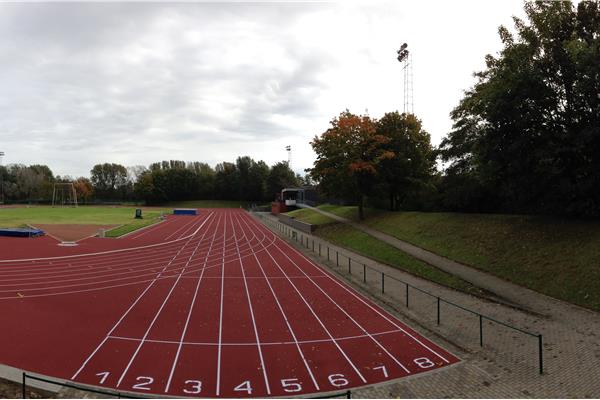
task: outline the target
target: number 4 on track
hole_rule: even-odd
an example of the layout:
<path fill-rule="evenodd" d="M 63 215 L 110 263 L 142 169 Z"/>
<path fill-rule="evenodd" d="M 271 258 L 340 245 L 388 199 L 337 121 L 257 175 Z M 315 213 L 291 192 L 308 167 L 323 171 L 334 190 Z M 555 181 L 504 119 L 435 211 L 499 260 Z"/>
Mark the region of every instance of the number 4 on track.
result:
<path fill-rule="evenodd" d="M 245 392 L 249 394 L 252 394 L 252 389 L 250 381 L 244 381 L 234 388 L 234 391 Z"/>

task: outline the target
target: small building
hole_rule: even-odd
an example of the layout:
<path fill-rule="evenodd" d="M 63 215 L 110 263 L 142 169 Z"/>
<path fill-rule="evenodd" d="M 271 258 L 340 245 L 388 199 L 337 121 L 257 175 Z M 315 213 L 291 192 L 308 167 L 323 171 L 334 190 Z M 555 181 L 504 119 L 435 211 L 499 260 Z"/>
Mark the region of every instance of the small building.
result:
<path fill-rule="evenodd" d="M 297 208 L 297 204 L 305 204 L 312 205 L 316 204 L 317 198 L 317 193 L 313 186 L 306 186 L 300 187 L 285 188 L 278 194 L 276 199 L 272 204 L 272 214 L 284 213 Z"/>

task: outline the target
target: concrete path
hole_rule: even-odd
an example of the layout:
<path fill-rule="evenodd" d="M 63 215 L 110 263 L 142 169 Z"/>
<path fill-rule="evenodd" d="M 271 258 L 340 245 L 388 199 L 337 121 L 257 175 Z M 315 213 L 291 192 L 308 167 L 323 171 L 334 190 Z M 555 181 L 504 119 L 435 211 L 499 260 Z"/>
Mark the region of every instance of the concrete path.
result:
<path fill-rule="evenodd" d="M 552 298 L 471 267 L 446 258 L 424 249 L 367 226 L 308 205 L 297 205 L 303 208 L 307 208 L 340 222 L 347 224 L 372 236 L 418 259 L 471 283 L 476 286 L 489 292 L 501 299 L 513 305 L 538 314 L 563 320 L 571 320 L 572 312 L 564 312 L 564 308 L 557 308 L 552 305 L 557 302 L 568 304 L 556 299 Z M 577 308 L 583 312 L 589 312 L 597 318 L 597 314 L 573 305 L 569 304 L 567 309 Z M 577 318 L 571 321 L 576 327 L 581 319 Z"/>

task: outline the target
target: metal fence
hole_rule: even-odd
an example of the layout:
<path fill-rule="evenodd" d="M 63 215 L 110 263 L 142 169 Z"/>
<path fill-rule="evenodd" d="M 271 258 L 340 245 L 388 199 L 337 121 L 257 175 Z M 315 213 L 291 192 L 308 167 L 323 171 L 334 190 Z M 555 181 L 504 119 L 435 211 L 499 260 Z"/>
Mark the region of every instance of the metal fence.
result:
<path fill-rule="evenodd" d="M 153 396 L 135 396 L 132 392 L 124 393 L 119 391 L 113 390 L 80 385 L 72 382 L 54 380 L 46 377 L 42 377 L 23 372 L 22 375 L 22 398 L 28 398 L 27 393 L 27 380 L 32 380 L 58 386 L 75 389 L 77 390 L 95 394 L 105 397 L 116 398 L 129 398 L 133 399 L 138 398 L 150 398 Z M 311 397 L 311 399 L 318 399 L 341 398 L 352 399 L 352 392 L 348 390 L 347 391 L 332 393 L 324 396 L 316 397 Z M 159 398 L 163 396 L 155 396 Z"/>
<path fill-rule="evenodd" d="M 512 348 L 518 351 L 513 356 L 532 364 L 541 375 L 544 371 L 543 358 L 543 336 L 512 325 L 459 304 L 432 293 L 357 260 L 323 240 L 299 231 L 278 221 L 258 215 L 266 224 L 304 247 L 313 253 L 325 259 L 340 273 L 356 283 L 367 287 L 372 294 L 380 294 L 392 298 L 394 306 L 400 304 L 406 308 L 418 313 L 437 330 L 443 330 L 442 334 L 478 345 L 481 348 L 488 345 L 505 350 Z"/>

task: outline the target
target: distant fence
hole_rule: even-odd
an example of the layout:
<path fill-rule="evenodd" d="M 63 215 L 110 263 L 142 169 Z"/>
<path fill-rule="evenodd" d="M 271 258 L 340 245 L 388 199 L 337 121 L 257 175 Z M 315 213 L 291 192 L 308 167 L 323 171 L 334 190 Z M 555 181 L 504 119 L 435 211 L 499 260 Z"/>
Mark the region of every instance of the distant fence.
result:
<path fill-rule="evenodd" d="M 479 347 L 484 347 L 484 344 L 496 344 L 504 350 L 508 347 L 518 349 L 519 357 L 525 357 L 532 361 L 540 374 L 544 373 L 543 356 L 543 336 L 515 326 L 438 296 L 357 260 L 330 245 L 326 241 L 298 231 L 292 227 L 270 218 L 258 215 L 267 225 L 275 229 L 331 263 L 341 273 L 357 283 L 367 285 L 371 290 L 375 288 L 382 295 L 388 295 L 405 307 L 417 312 L 426 313 L 425 319 L 436 327 L 442 326 L 444 321 L 449 326 L 447 332 L 461 339 L 469 339 L 478 343 Z M 486 327 L 495 327 L 494 334 L 485 334 Z M 523 339 L 527 341 L 516 346 L 515 342 Z M 525 347 L 529 348 L 531 354 L 527 356 Z M 500 328 L 505 329 L 510 332 L 501 332 Z M 512 345 L 507 345 L 506 341 L 510 341 Z M 513 334 L 521 335 L 518 339 Z"/>
<path fill-rule="evenodd" d="M 45 383 L 62 387 L 71 388 L 77 390 L 112 398 L 129 398 L 133 399 L 138 398 L 149 398 L 156 397 L 160 398 L 164 396 L 154 396 L 150 395 L 146 396 L 136 396 L 130 392 L 124 393 L 119 391 L 82 385 L 67 381 L 59 381 L 44 377 L 42 377 L 23 372 L 22 375 L 22 398 L 28 398 L 27 393 L 27 380 L 31 380 Z M 311 397 L 311 399 L 345 398 L 350 399 L 352 398 L 352 392 L 348 390 L 349 391 L 338 392 L 318 397 Z M 37 399 L 40 396 L 36 396 Z"/>

